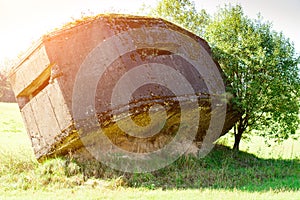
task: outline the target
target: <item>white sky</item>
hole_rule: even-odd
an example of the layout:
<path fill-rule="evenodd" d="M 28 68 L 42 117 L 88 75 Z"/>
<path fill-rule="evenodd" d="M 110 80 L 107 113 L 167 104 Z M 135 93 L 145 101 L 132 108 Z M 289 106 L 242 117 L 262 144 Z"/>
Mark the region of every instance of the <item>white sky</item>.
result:
<path fill-rule="evenodd" d="M 120 10 L 125 13 L 131 13 L 139 10 L 143 3 L 154 5 L 157 0 L 50 0 L 0 0 L 0 63 L 7 59 L 15 59 L 21 51 L 25 51 L 31 46 L 32 42 L 37 40 L 41 36 L 54 28 L 59 27 L 65 23 L 72 21 L 72 18 L 78 18 L 82 13 L 95 14 L 110 10 Z M 296 50 L 300 53 L 300 0 L 221 0 L 195 0 L 197 8 L 204 8 L 211 14 L 217 10 L 218 5 L 222 6 L 226 3 L 240 3 L 244 9 L 245 13 L 254 19 L 259 11 L 265 19 L 272 22 L 276 31 L 283 31 L 284 35 L 290 38 L 295 44 Z"/>

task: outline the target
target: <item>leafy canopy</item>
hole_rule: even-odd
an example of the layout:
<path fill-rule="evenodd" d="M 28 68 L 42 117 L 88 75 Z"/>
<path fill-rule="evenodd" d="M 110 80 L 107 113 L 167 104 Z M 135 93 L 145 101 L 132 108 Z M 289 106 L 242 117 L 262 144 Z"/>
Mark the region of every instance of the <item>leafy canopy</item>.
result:
<path fill-rule="evenodd" d="M 183 27 L 200 36 L 203 36 L 206 26 L 209 22 L 209 16 L 205 10 L 203 9 L 199 11 L 196 8 L 194 3 L 188 0 L 162 0 L 158 2 L 157 7 L 153 8 L 150 12 L 152 16 L 156 17 L 160 17 L 172 22 Z"/>
<path fill-rule="evenodd" d="M 232 87 L 226 89 L 234 95 L 233 101 L 239 110 L 243 114 L 237 125 L 241 128 L 242 132 L 253 130 L 258 130 L 261 135 L 279 139 L 287 139 L 290 135 L 294 135 L 299 125 L 299 96 L 300 82 L 298 65 L 300 62 L 300 58 L 296 54 L 293 44 L 283 34 L 272 30 L 271 24 L 263 22 L 260 16 L 257 20 L 252 20 L 245 16 L 241 6 L 238 5 L 234 7 L 230 6 L 220 9 L 206 29 L 205 36 L 212 48 L 215 57 L 219 62 L 227 78 L 227 83 Z"/>

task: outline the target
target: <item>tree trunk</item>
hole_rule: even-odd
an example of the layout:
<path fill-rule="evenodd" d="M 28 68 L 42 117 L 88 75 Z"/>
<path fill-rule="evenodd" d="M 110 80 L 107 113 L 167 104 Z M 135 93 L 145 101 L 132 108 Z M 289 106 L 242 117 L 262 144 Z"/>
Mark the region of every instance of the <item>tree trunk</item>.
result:
<path fill-rule="evenodd" d="M 239 151 L 239 146 L 242 136 L 243 132 L 245 131 L 244 124 L 243 122 L 245 121 L 241 118 L 234 128 L 234 134 L 235 140 L 233 148 L 233 150 Z"/>
<path fill-rule="evenodd" d="M 242 134 L 243 133 L 238 132 L 236 133 L 235 133 L 234 137 L 235 135 L 235 140 L 233 148 L 233 150 L 238 151 L 239 151 L 239 145 L 241 140 Z"/>

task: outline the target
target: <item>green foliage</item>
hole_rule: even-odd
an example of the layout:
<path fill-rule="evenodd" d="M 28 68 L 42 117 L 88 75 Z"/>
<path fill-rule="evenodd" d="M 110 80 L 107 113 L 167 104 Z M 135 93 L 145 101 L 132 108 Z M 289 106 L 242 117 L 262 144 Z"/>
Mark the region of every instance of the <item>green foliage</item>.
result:
<path fill-rule="evenodd" d="M 205 29 L 209 22 L 209 16 L 205 10 L 197 11 L 197 10 L 194 3 L 188 0 L 161 0 L 160 2 L 159 0 L 157 7 L 152 9 L 150 13 L 152 14 L 149 14 L 155 17 L 160 17 L 177 24 L 197 34 L 202 36 L 204 33 Z"/>
<path fill-rule="evenodd" d="M 197 11 L 193 2 L 188 0 L 160 0 L 156 8 L 152 9 L 153 14 L 178 24 L 194 32 L 208 41 L 212 49 L 214 58 L 219 62 L 225 74 L 226 79 L 227 91 L 232 94 L 232 103 L 242 115 L 234 127 L 234 133 L 236 141 L 234 145 L 234 149 L 239 149 L 239 144 L 243 133 L 253 132 L 258 133 L 268 139 L 274 139 L 277 141 L 281 141 L 290 137 L 300 137 L 296 134 L 300 121 L 299 117 L 300 99 L 299 95 L 300 87 L 299 67 L 300 57 L 296 54 L 293 43 L 281 33 L 272 30 L 272 26 L 269 22 L 264 22 L 260 16 L 254 20 L 247 17 L 244 13 L 240 5 L 233 6 L 229 5 L 219 9 L 217 13 L 211 18 L 204 10 Z"/>
<path fill-rule="evenodd" d="M 218 11 L 209 25 L 206 30 L 205 36 L 211 45 L 215 58 L 217 59 L 225 73 L 227 85 L 231 86 L 226 89 L 235 96 L 232 100 L 243 115 L 236 126 L 236 134 L 241 134 L 248 131 L 254 130 L 258 130 L 260 134 L 269 138 L 274 138 L 279 141 L 294 135 L 299 126 L 299 110 L 300 106 L 299 101 L 300 81 L 298 64 L 300 63 L 300 57 L 296 55 L 294 47 L 292 43 L 280 33 L 273 30 L 271 24 L 263 21 L 260 17 L 256 20 L 252 20 L 245 16 L 240 5 L 235 6 L 226 6 Z"/>

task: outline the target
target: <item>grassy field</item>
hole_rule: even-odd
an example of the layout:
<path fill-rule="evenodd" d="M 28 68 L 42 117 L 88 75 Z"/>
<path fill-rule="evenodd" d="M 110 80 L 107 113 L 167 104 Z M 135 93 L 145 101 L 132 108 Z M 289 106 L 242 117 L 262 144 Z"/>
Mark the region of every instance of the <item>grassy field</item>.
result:
<path fill-rule="evenodd" d="M 300 199 L 300 142 L 289 140 L 282 144 L 269 147 L 265 146 L 263 138 L 253 137 L 251 141 L 241 143 L 241 152 L 232 152 L 230 148 L 219 144 L 209 155 L 202 159 L 193 157 L 182 157 L 168 167 L 151 173 L 139 174 L 131 174 L 114 171 L 95 162 L 85 163 L 79 163 L 73 160 L 58 158 L 49 160 L 42 164 L 35 160 L 30 141 L 25 131 L 21 117 L 16 104 L 0 103 L 0 199 L 132 199 L 273 199 Z M 222 144 L 231 145 L 232 139 L 228 136 L 220 140 Z"/>

